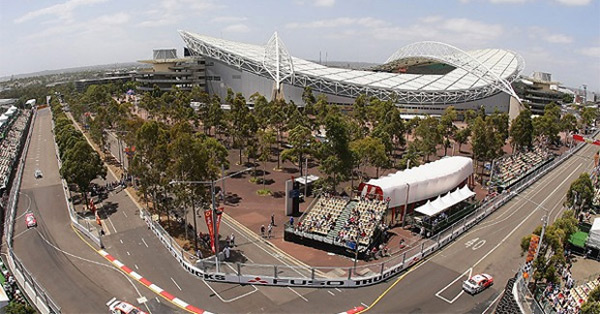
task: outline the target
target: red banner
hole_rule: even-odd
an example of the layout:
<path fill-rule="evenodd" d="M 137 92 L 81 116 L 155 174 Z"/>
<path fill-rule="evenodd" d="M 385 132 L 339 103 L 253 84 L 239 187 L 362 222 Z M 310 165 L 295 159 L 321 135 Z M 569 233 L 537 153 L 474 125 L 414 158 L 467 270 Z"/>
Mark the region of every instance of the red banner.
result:
<path fill-rule="evenodd" d="M 217 235 L 219 234 L 219 230 L 220 226 L 221 218 L 224 208 L 222 207 L 220 207 L 218 211 L 217 217 L 216 219 L 216 223 Z"/>
<path fill-rule="evenodd" d="M 600 140 L 595 140 L 591 138 L 582 136 L 583 135 L 578 134 L 574 134 L 573 137 L 574 140 L 577 141 L 581 142 L 585 142 L 589 144 L 592 144 L 600 146 Z"/>
<path fill-rule="evenodd" d="M 211 241 L 211 248 L 213 252 L 215 252 L 214 233 L 212 215 L 212 211 L 210 210 L 205 210 L 204 212 L 204 216 L 208 229 Z"/>

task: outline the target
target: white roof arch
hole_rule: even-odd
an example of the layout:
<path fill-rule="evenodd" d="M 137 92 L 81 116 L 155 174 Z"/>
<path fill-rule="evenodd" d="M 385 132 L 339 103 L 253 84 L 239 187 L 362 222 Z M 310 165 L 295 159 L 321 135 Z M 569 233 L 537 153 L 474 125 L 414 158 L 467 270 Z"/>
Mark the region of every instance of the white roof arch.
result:
<path fill-rule="evenodd" d="M 313 91 L 353 98 L 363 94 L 385 100 L 394 99 L 397 103 L 408 104 L 444 104 L 471 101 L 485 98 L 504 91 L 515 96 L 509 84 L 520 75 L 524 66 L 523 60 L 517 53 L 500 49 L 483 49 L 466 52 L 449 45 L 431 42 L 411 44 L 399 50 L 390 58 L 428 56 L 455 66 L 455 69 L 446 74 L 421 74 L 393 73 L 330 67 L 314 62 L 291 56 L 276 33 L 267 44 L 263 46 L 230 41 L 180 30 L 180 35 L 193 55 L 199 55 L 214 59 L 236 68 L 261 76 L 273 79 L 279 83 L 284 83 L 300 87 L 310 86 Z"/>

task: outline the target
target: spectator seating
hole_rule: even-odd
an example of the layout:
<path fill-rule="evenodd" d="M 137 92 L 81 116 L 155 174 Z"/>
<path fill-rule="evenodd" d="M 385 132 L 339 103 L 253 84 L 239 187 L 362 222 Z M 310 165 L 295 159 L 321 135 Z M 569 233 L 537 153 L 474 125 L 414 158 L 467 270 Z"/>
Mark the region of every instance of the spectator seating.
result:
<path fill-rule="evenodd" d="M 539 147 L 535 147 L 533 150 L 524 152 L 519 151 L 513 154 L 500 157 L 493 162 L 493 176 L 491 179 L 491 184 L 499 186 L 508 186 L 534 168 L 538 166 L 545 161 L 553 157 L 553 155 L 546 149 Z"/>
<path fill-rule="evenodd" d="M 371 200 L 362 198 L 356 200 L 355 205 L 350 211 L 350 215 L 346 219 L 336 235 L 335 240 L 339 242 L 356 241 L 363 246 L 369 246 L 372 237 L 376 228 L 381 222 L 387 208 L 387 201 Z"/>
<path fill-rule="evenodd" d="M 0 139 L 0 187 L 6 183 L 10 175 L 14 163 L 18 158 L 17 154 L 19 150 L 19 148 L 30 111 L 26 111 L 13 120 L 9 130 L 6 132 L 5 137 Z"/>
<path fill-rule="evenodd" d="M 388 201 L 373 200 L 362 198 L 358 198 L 352 199 L 326 195 L 320 197 L 315 201 L 315 205 L 309 210 L 303 219 L 294 226 L 295 231 L 299 232 L 312 233 L 320 235 L 339 245 L 346 246 L 348 242 L 357 242 L 361 247 L 365 248 L 369 246 L 376 229 L 382 222 L 386 209 L 387 211 Z"/>
<path fill-rule="evenodd" d="M 336 221 L 349 201 L 340 197 L 319 197 L 319 198 L 313 207 L 302 221 L 300 225 L 302 231 L 309 232 L 314 232 L 326 236 L 335 227 Z"/>

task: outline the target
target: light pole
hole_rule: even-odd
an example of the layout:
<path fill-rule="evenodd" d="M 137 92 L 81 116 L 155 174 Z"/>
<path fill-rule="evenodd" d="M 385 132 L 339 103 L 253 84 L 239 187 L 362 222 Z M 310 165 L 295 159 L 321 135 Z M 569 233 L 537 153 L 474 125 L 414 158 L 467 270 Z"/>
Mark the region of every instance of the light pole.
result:
<path fill-rule="evenodd" d="M 211 204 L 213 231 L 213 241 L 215 249 L 215 257 L 216 271 L 219 272 L 219 266 L 218 257 L 219 249 L 218 244 L 219 236 L 218 238 L 217 219 L 218 215 L 223 212 L 219 212 L 216 206 L 215 195 L 215 184 L 229 178 L 248 171 L 252 170 L 252 168 L 247 168 L 229 175 L 221 177 L 220 179 L 207 181 L 189 181 L 173 180 L 169 182 L 170 185 L 177 184 L 193 184 L 210 185 L 211 191 Z M 196 213 L 194 213 L 195 218 Z M 194 231 L 197 233 L 197 230 Z"/>

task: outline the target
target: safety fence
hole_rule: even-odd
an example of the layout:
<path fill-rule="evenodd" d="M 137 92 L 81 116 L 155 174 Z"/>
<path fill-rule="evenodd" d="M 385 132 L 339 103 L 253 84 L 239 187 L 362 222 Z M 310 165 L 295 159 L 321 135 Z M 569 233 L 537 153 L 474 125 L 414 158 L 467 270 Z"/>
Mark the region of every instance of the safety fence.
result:
<path fill-rule="evenodd" d="M 37 111 L 33 112 L 28 123 L 28 131 L 26 141 L 23 147 L 15 180 L 11 188 L 9 196 L 9 205 L 5 214 L 6 231 L 5 236 L 8 249 L 8 253 L 6 256 L 6 265 L 29 300 L 41 314 L 54 313 L 61 313 L 61 309 L 58 305 L 49 295 L 43 287 L 37 282 L 35 278 L 24 266 L 13 250 L 13 237 L 15 220 L 17 209 L 18 196 L 20 189 L 27 154 L 33 129 L 35 119 L 37 115 Z"/>
<path fill-rule="evenodd" d="M 432 237 L 423 239 L 415 246 L 401 249 L 395 252 L 389 257 L 385 257 L 382 262 L 348 267 L 318 267 L 287 265 L 271 265 L 240 263 L 235 263 L 224 261 L 222 254 L 200 260 L 185 252 L 158 223 L 152 219 L 149 213 L 141 208 L 141 217 L 155 234 L 181 265 L 187 271 L 206 280 L 231 283 L 282 286 L 328 287 L 359 287 L 371 285 L 381 282 L 400 273 L 433 253 L 452 241 L 509 201 L 519 193 L 578 151 L 584 144 L 580 143 L 549 163 L 545 164 L 527 175 L 517 182 L 509 189 L 483 203 L 471 213 Z"/>
<path fill-rule="evenodd" d="M 100 235 L 98 229 L 88 222 L 90 221 L 78 214 L 74 208 L 70 195 L 70 191 L 66 180 L 61 179 L 61 183 L 62 185 L 65 198 L 67 204 L 67 208 L 72 225 L 97 245 L 98 247 L 103 248 Z M 61 169 L 62 165 L 62 161 L 60 155 L 59 149 L 57 144 L 54 132 L 55 128 L 54 119 L 52 115 L 52 121 L 51 119 L 55 151 L 57 161 L 59 170 Z"/>

